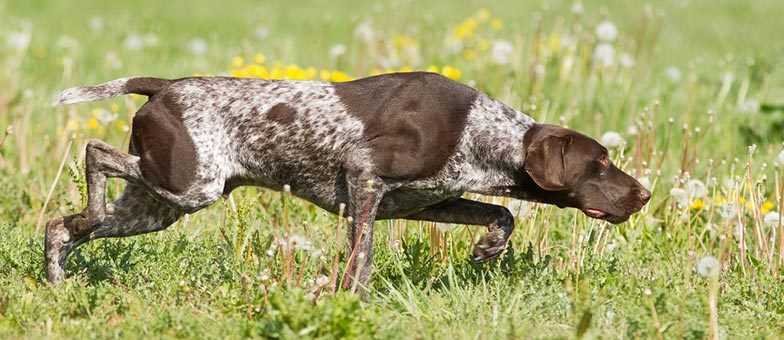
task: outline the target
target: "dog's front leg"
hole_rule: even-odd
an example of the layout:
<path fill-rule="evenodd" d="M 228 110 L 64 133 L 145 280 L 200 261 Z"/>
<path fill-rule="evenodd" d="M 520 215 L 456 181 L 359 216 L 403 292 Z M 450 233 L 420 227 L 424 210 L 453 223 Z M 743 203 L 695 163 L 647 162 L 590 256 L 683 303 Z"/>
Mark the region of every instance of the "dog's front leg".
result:
<path fill-rule="evenodd" d="M 504 250 L 514 228 L 514 217 L 506 207 L 459 198 L 440 203 L 430 207 L 418 213 L 405 217 L 406 219 L 438 222 L 488 226 L 488 231 L 475 246 L 473 251 L 472 260 L 476 262 L 484 262 L 498 255 Z"/>
<path fill-rule="evenodd" d="M 342 288 L 367 295 L 372 269 L 374 224 L 377 208 L 386 190 L 384 183 L 377 177 L 366 171 L 347 175 L 348 197 L 348 216 L 350 220 L 347 233 L 347 264 L 342 286 Z"/>

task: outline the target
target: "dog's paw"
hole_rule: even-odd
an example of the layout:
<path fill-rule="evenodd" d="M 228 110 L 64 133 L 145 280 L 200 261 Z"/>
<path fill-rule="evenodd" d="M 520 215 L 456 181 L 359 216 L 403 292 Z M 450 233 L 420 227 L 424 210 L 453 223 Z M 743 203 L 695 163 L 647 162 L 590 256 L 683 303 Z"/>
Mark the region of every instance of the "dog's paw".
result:
<path fill-rule="evenodd" d="M 472 261 L 479 263 L 485 262 L 501 254 L 505 248 L 508 238 L 501 229 L 496 229 L 487 233 L 483 237 L 475 246 L 473 250 Z"/>

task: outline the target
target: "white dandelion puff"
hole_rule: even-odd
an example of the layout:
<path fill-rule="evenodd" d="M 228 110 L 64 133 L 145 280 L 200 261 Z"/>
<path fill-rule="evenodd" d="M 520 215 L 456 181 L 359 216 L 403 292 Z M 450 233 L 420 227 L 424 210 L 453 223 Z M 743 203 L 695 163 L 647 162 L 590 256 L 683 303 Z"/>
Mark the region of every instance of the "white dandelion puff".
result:
<path fill-rule="evenodd" d="M 615 148 L 620 146 L 623 144 L 624 140 L 620 134 L 614 131 L 608 131 L 603 134 L 600 139 L 600 143 L 606 147 L 611 148 Z"/>
<path fill-rule="evenodd" d="M 760 104 L 758 100 L 754 99 L 748 99 L 739 104 L 739 111 L 743 113 L 754 113 L 758 112 L 760 108 Z"/>
<path fill-rule="evenodd" d="M 763 219 L 764 225 L 768 226 L 769 227 L 773 227 L 778 226 L 781 217 L 779 213 L 772 211 L 764 215 Z"/>
<path fill-rule="evenodd" d="M 501 65 L 505 65 L 509 63 L 512 59 L 512 55 L 514 51 L 514 48 L 511 42 L 504 40 L 496 40 L 492 42 L 491 51 L 491 58 L 494 63 Z"/>
<path fill-rule="evenodd" d="M 355 28 L 354 33 L 354 37 L 358 39 L 362 42 L 367 43 L 374 39 L 375 34 L 371 25 L 369 21 L 364 21 Z"/>
<path fill-rule="evenodd" d="M 144 46 L 144 39 L 140 36 L 136 34 L 130 34 L 124 39 L 123 43 L 124 47 L 129 50 L 139 50 L 143 48 Z"/>
<path fill-rule="evenodd" d="M 672 198 L 680 205 L 686 205 L 688 202 L 688 196 L 687 192 L 683 189 L 679 188 L 672 188 L 669 193 Z"/>
<path fill-rule="evenodd" d="M 101 31 L 102 30 L 104 26 L 104 22 L 103 18 L 95 16 L 96 17 L 92 17 L 89 21 L 89 26 L 92 31 L 97 32 Z"/>
<path fill-rule="evenodd" d="M 192 38 L 187 42 L 186 49 L 191 53 L 197 55 L 202 55 L 206 53 L 208 49 L 208 44 L 204 39 L 200 38 Z"/>
<path fill-rule="evenodd" d="M 602 43 L 595 46 L 593 57 L 592 57 L 595 62 L 600 63 L 605 67 L 609 67 L 615 64 L 615 48 L 611 45 L 606 43 Z"/>
<path fill-rule="evenodd" d="M 718 259 L 710 255 L 705 255 L 697 264 L 697 270 L 698 274 L 704 277 L 710 278 L 714 278 L 718 276 L 721 268 Z"/>
<path fill-rule="evenodd" d="M 603 42 L 610 42 L 614 41 L 617 37 L 618 31 L 616 27 L 612 22 L 608 21 L 603 21 L 597 26 L 595 32 L 598 39 Z"/>
<path fill-rule="evenodd" d="M 708 191 L 704 183 L 697 179 L 691 179 L 686 184 L 686 189 L 688 194 L 690 198 L 701 198 L 706 196 Z"/>
<path fill-rule="evenodd" d="M 620 65 L 624 67 L 625 68 L 631 68 L 635 66 L 635 61 L 633 57 L 630 54 L 626 53 L 622 53 L 620 56 L 619 61 L 620 59 Z"/>
<path fill-rule="evenodd" d="M 676 83 L 680 82 L 682 78 L 682 74 L 679 68 L 678 68 L 674 66 L 669 66 L 665 71 L 665 75 L 668 80 L 672 83 Z"/>
<path fill-rule="evenodd" d="M 784 149 L 778 154 L 777 161 L 778 165 L 783 166 L 784 166 Z"/>
<path fill-rule="evenodd" d="M 345 45 L 341 44 L 336 44 L 332 46 L 331 46 L 328 52 L 328 55 L 330 59 L 335 59 L 339 57 L 345 53 L 347 49 Z"/>
<path fill-rule="evenodd" d="M 737 214 L 740 208 L 736 205 L 738 204 L 730 203 L 725 203 L 721 205 L 720 204 L 718 212 L 720 216 L 725 219 L 729 219 L 733 218 L 738 215 Z"/>
<path fill-rule="evenodd" d="M 647 177 L 643 177 L 638 181 L 645 189 L 650 190 L 651 188 L 651 183 L 649 177 L 645 176 Z"/>
<path fill-rule="evenodd" d="M 571 7 L 571 12 L 574 14 L 583 14 L 584 12 L 584 8 L 583 4 L 579 1 L 576 1 Z"/>

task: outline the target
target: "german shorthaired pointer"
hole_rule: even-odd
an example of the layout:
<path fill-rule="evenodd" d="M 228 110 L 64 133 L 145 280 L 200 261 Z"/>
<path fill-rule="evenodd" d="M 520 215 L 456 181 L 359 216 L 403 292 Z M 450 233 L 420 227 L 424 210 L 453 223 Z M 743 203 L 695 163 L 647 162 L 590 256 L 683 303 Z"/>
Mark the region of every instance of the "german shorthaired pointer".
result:
<path fill-rule="evenodd" d="M 46 226 L 45 257 L 48 280 L 55 284 L 63 280 L 67 255 L 77 246 L 97 238 L 130 236 L 165 229 L 186 213 L 193 213 L 208 206 L 240 185 L 254 185 L 280 190 L 287 184 L 293 194 L 336 214 L 344 202 L 349 220 L 347 280 L 343 287 L 365 286 L 370 280 L 375 219 L 405 219 L 488 226 L 488 231 L 474 248 L 473 261 L 486 261 L 502 252 L 514 227 L 513 215 L 504 207 L 460 198 L 466 192 L 509 197 L 581 209 L 588 216 L 620 224 L 645 205 L 651 194 L 634 179 L 617 168 L 608 157 L 607 150 L 591 138 L 565 128 L 535 123 L 533 119 L 467 86 L 433 73 L 414 72 L 381 75 L 341 83 L 208 77 L 197 77 L 172 80 L 144 77 L 118 79 L 100 85 L 67 89 L 60 96 L 58 105 L 94 101 L 131 93 L 150 97 L 133 117 L 131 141 L 128 155 L 98 140 L 90 140 L 86 147 L 87 207 L 82 213 L 51 219 Z M 124 194 L 110 205 L 105 203 L 105 181 L 112 176 L 128 181 Z"/>

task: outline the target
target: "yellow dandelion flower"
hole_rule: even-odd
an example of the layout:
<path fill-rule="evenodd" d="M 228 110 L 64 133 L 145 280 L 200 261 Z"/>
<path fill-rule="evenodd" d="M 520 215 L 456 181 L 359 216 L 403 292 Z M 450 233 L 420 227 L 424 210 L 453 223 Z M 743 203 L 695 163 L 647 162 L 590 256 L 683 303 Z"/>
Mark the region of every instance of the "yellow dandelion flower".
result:
<path fill-rule="evenodd" d="M 115 123 L 115 128 L 119 131 L 123 132 L 127 132 L 129 128 L 125 121 L 120 120 L 116 120 Z"/>
<path fill-rule="evenodd" d="M 347 74 L 341 71 L 332 71 L 330 80 L 334 82 L 343 82 L 351 80 L 351 77 Z"/>
<path fill-rule="evenodd" d="M 319 72 L 319 77 L 321 80 L 326 81 L 330 80 L 331 76 L 331 72 L 328 70 L 324 69 Z"/>
<path fill-rule="evenodd" d="M 459 39 L 469 38 L 473 36 L 474 30 L 477 25 L 477 21 L 473 18 L 468 18 L 462 23 L 456 27 L 454 32 L 454 36 Z"/>
<path fill-rule="evenodd" d="M 482 8 L 477 12 L 476 17 L 477 18 L 479 22 L 484 22 L 488 20 L 492 17 L 491 13 L 488 9 L 484 8 Z"/>
<path fill-rule="evenodd" d="M 283 79 L 285 75 L 284 73 L 284 69 L 282 65 L 283 64 L 278 64 L 276 63 L 273 67 L 270 73 L 270 79 Z"/>
<path fill-rule="evenodd" d="M 243 66 L 244 64 L 244 58 L 243 58 L 240 56 L 234 56 L 231 61 L 231 65 L 235 68 L 239 68 Z"/>
<path fill-rule="evenodd" d="M 302 80 L 306 79 L 306 74 L 304 70 L 297 65 L 293 64 L 288 66 L 285 69 L 285 76 L 287 79 L 298 80 Z"/>
<path fill-rule="evenodd" d="M 253 59 L 255 64 L 264 64 L 266 61 L 266 57 L 265 55 L 261 53 L 256 53 L 258 54 L 255 54 Z"/>
<path fill-rule="evenodd" d="M 550 36 L 549 45 L 550 52 L 557 53 L 560 51 L 561 47 L 561 38 L 559 34 L 558 33 L 554 33 L 554 34 Z"/>
<path fill-rule="evenodd" d="M 400 68 L 399 72 L 413 72 L 413 68 L 409 66 L 404 66 Z"/>
<path fill-rule="evenodd" d="M 371 70 L 369 74 L 370 76 L 374 76 L 378 75 L 383 74 L 383 71 L 381 69 L 375 68 Z"/>
<path fill-rule="evenodd" d="M 439 68 L 438 67 L 434 65 L 430 65 L 426 70 L 428 72 L 437 73 L 439 72 Z"/>
<path fill-rule="evenodd" d="M 66 127 L 66 129 L 69 131 L 74 131 L 79 129 L 79 121 L 75 119 L 71 119 L 67 122 Z"/>
<path fill-rule="evenodd" d="M 244 77 L 244 70 L 234 70 L 229 74 L 233 77 Z"/>
<path fill-rule="evenodd" d="M 306 77 L 308 80 L 312 80 L 315 79 L 318 72 L 317 72 L 316 68 L 311 66 L 312 67 L 308 67 L 305 71 Z"/>
<path fill-rule="evenodd" d="M 480 40 L 477 46 L 478 50 L 482 52 L 488 51 L 490 49 L 491 45 L 491 43 L 489 39 L 484 38 Z"/>
<path fill-rule="evenodd" d="M 714 200 L 717 203 L 724 203 L 725 201 L 724 197 L 720 196 L 716 196 Z"/>
<path fill-rule="evenodd" d="M 770 201 L 766 201 L 762 204 L 761 209 L 762 214 L 765 214 L 772 210 L 775 206 L 776 205 L 772 202 Z"/>
<path fill-rule="evenodd" d="M 99 121 L 95 118 L 90 118 L 87 125 L 89 129 L 94 130 L 99 128 L 100 126 L 100 125 Z"/>
<path fill-rule="evenodd" d="M 413 47 L 417 46 L 417 42 L 413 38 L 406 36 L 399 35 L 395 35 L 392 39 L 394 45 L 396 49 L 401 50 L 402 50 L 409 47 Z"/>
<path fill-rule="evenodd" d="M 451 79 L 458 80 L 461 76 L 461 71 L 458 69 L 449 65 L 442 67 L 441 74 Z"/>
<path fill-rule="evenodd" d="M 694 210 L 703 210 L 705 207 L 705 203 L 700 199 L 696 199 L 698 200 L 693 201 L 689 207 L 689 209 Z"/>
<path fill-rule="evenodd" d="M 467 49 L 462 52 L 462 56 L 465 60 L 469 61 L 473 61 L 475 60 L 477 55 L 475 51 L 471 49 Z"/>
<path fill-rule="evenodd" d="M 500 19 L 496 19 L 498 18 L 491 20 L 491 22 L 490 24 L 492 29 L 496 31 L 500 30 L 503 26 L 503 21 Z"/>

